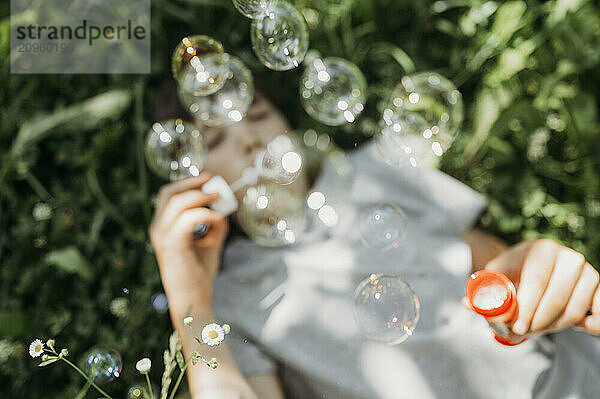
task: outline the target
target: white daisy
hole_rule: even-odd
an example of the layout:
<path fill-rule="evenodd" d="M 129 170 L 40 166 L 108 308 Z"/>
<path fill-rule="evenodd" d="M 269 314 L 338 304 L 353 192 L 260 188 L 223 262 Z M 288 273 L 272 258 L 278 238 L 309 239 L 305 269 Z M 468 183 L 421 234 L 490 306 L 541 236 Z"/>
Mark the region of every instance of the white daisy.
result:
<path fill-rule="evenodd" d="M 38 357 L 42 355 L 44 346 L 43 342 L 39 339 L 36 339 L 30 344 L 29 349 L 29 353 L 32 358 L 34 358 Z"/>
<path fill-rule="evenodd" d="M 223 341 L 224 337 L 224 332 L 222 327 L 215 323 L 212 323 L 205 326 L 202 331 L 202 341 L 209 346 L 213 346 L 217 345 Z"/>
<path fill-rule="evenodd" d="M 143 358 L 136 363 L 136 369 L 142 374 L 146 374 L 150 371 L 151 367 L 151 360 L 148 358 Z"/>

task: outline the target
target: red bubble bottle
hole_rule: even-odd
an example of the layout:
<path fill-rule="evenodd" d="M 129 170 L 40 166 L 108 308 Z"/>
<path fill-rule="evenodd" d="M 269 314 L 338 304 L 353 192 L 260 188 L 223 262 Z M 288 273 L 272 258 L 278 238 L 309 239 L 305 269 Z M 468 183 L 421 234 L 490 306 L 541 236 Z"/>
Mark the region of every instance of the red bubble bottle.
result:
<path fill-rule="evenodd" d="M 513 333 L 510 327 L 512 321 L 516 314 L 518 306 L 515 287 L 511 280 L 503 274 L 486 270 L 481 270 L 472 274 L 467 282 L 465 289 L 465 295 L 471 306 L 475 312 L 486 318 L 496 340 L 503 345 L 512 346 L 517 345 L 525 341 L 528 337 Z"/>

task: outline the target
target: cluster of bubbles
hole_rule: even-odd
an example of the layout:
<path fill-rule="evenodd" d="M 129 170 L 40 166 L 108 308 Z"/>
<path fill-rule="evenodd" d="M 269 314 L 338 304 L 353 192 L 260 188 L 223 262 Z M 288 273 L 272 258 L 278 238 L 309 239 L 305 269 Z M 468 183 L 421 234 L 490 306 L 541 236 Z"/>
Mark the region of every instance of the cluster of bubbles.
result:
<path fill-rule="evenodd" d="M 375 138 L 379 152 L 385 161 L 393 165 L 402 166 L 435 165 L 439 159 L 451 146 L 462 123 L 463 117 L 463 106 L 461 94 L 449 80 L 439 74 L 430 72 L 425 72 L 403 77 L 401 81 L 394 89 L 383 112 L 381 128 Z"/>
<path fill-rule="evenodd" d="M 117 350 L 113 349 L 94 349 L 88 356 L 85 365 L 85 372 L 95 383 L 102 384 L 110 382 L 119 377 L 121 373 L 123 365 L 121 356 Z"/>
<path fill-rule="evenodd" d="M 157 175 L 172 181 L 199 175 L 205 163 L 207 151 L 203 136 L 195 125 L 177 119 L 154 123 L 147 136 L 145 154 L 148 165 Z"/>
<path fill-rule="evenodd" d="M 191 114 L 199 123 L 209 126 L 225 126 L 241 121 L 245 115 L 253 99 L 254 93 L 254 85 L 252 75 L 246 66 L 237 58 L 224 52 L 222 44 L 212 38 L 202 35 L 197 35 L 183 38 L 175 49 L 172 58 L 172 73 L 178 84 L 178 94 L 183 104 Z"/>
<path fill-rule="evenodd" d="M 400 344 L 411 336 L 419 320 L 420 306 L 418 298 L 409 285 L 397 276 L 372 274 L 357 286 L 354 298 L 354 312 L 356 323 L 366 337 L 375 341 L 390 345 Z"/>
<path fill-rule="evenodd" d="M 344 59 L 334 57 L 324 58 L 316 58 L 309 62 L 302 76 L 300 84 L 300 98 L 305 111 L 313 118 L 327 125 L 335 126 L 354 122 L 359 114 L 363 111 L 366 100 L 367 83 L 363 75 L 357 66 Z"/>

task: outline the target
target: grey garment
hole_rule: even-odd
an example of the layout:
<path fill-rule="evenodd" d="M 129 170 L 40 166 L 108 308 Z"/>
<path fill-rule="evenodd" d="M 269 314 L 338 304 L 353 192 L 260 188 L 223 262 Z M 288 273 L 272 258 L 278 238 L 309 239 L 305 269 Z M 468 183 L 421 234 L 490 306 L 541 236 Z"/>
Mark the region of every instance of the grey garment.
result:
<path fill-rule="evenodd" d="M 337 205 L 340 223 L 332 230 L 317 225 L 293 246 L 285 248 L 263 248 L 246 239 L 236 239 L 225 250 L 222 270 L 216 281 L 214 303 L 216 315 L 224 322 L 228 322 L 235 333 L 226 341 L 243 373 L 247 375 L 278 369 L 289 398 L 378 398 L 387 399 L 410 398 L 509 398 L 514 399 L 527 398 L 557 380 L 555 375 L 546 374 L 547 380 L 535 383 L 553 361 L 540 350 L 535 338 L 513 348 L 503 347 L 492 339 L 486 321 L 461 306 L 465 283 L 471 271 L 470 247 L 459 237 L 470 227 L 485 205 L 483 199 L 469 188 L 439 171 L 426 169 L 417 171 L 391 167 L 382 162 L 371 144 L 348 155 L 354 169 L 353 184 L 344 192 L 327 191 L 339 187 L 331 170 L 324 170 L 315 188 L 331 198 L 346 198 Z M 421 301 L 421 316 L 413 336 L 399 346 L 387 346 L 366 339 L 357 328 L 353 315 L 353 301 L 355 286 L 372 273 L 398 274 L 411 285 Z M 366 205 L 381 201 L 398 203 L 407 214 L 407 238 L 400 247 L 384 252 L 367 248 L 360 240 L 357 216 Z"/>

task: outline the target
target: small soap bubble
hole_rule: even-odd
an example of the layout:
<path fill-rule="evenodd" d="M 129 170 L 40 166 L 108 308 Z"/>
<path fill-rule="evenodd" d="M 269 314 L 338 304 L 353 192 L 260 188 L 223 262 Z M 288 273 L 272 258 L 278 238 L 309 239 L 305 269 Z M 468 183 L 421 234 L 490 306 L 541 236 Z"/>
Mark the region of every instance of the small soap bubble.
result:
<path fill-rule="evenodd" d="M 85 373 L 97 383 L 102 384 L 112 381 L 121 375 L 122 367 L 122 359 L 120 353 L 114 349 L 96 349 L 89 354 L 85 365 Z"/>
<path fill-rule="evenodd" d="M 169 307 L 168 299 L 164 292 L 156 292 L 151 296 L 150 301 L 152 306 L 155 310 L 156 312 L 161 313 L 165 313 L 168 311 Z"/>
<path fill-rule="evenodd" d="M 175 80 L 179 82 L 183 73 L 187 71 L 193 59 L 199 60 L 210 55 L 219 54 L 224 54 L 224 49 L 222 44 L 209 36 L 201 35 L 183 37 L 175 49 L 172 56 L 171 63 L 172 73 Z"/>
<path fill-rule="evenodd" d="M 178 119 L 154 124 L 148 134 L 146 142 L 146 159 L 151 170 L 160 176 L 172 180 L 178 180 L 189 177 L 198 176 L 205 163 L 207 152 L 203 137 L 198 128 L 192 124 Z"/>
<path fill-rule="evenodd" d="M 241 228 L 251 239 L 261 246 L 272 247 L 290 245 L 295 243 L 299 235 L 306 228 L 307 220 L 306 208 L 302 199 L 291 191 L 288 186 L 284 186 L 273 183 L 264 183 L 248 188 L 238 212 L 238 220 Z"/>
<path fill-rule="evenodd" d="M 298 67 L 303 61 L 309 46 L 309 36 L 306 22 L 302 14 L 287 1 L 275 0 L 266 8 L 262 17 L 252 20 L 251 35 L 253 50 L 260 61 L 268 68 L 279 71 L 289 70 Z"/>
<path fill-rule="evenodd" d="M 381 250 L 386 250 L 398 247 L 406 235 L 406 216 L 402 210 L 396 205 L 388 203 L 380 203 L 366 207 L 362 212 L 360 216 L 360 232 L 362 241 L 369 247 Z"/>
<path fill-rule="evenodd" d="M 254 92 L 254 85 L 252 75 L 245 65 L 236 57 L 229 55 L 224 55 L 227 59 L 227 72 L 225 75 L 225 83 L 219 90 L 214 93 L 209 95 L 197 96 L 185 91 L 180 88 L 178 92 L 181 100 L 184 105 L 198 122 L 207 126 L 227 126 L 241 121 L 245 115 L 249 107 L 253 100 Z"/>
<path fill-rule="evenodd" d="M 235 7 L 240 13 L 248 18 L 252 19 L 259 18 L 265 15 L 266 10 L 270 6 L 273 1 L 271 0 L 232 0 Z"/>
<path fill-rule="evenodd" d="M 448 79 L 436 73 L 426 72 L 403 77 L 394 90 L 383 113 L 382 129 L 377 140 L 380 151 L 388 163 L 401 164 L 408 162 L 412 167 L 421 164 L 437 164 L 439 158 L 451 147 L 461 126 L 464 117 L 462 95 Z"/>
<path fill-rule="evenodd" d="M 354 298 L 354 312 L 355 320 L 359 328 L 367 338 L 379 342 L 389 345 L 394 345 L 402 343 L 411 336 L 419 320 L 420 306 L 418 298 L 410 286 L 397 276 L 372 274 L 357 286 Z"/>
<path fill-rule="evenodd" d="M 299 150 L 287 135 L 280 135 L 271 141 L 267 146 L 266 150 L 258 154 L 255 164 L 255 168 L 261 176 L 276 183 L 284 185 L 291 184 L 300 175 L 302 168 L 302 157 Z"/>
<path fill-rule="evenodd" d="M 322 59 L 318 57 L 309 63 L 303 74 L 300 84 L 300 97 L 303 107 L 311 117 L 327 125 L 336 126 L 354 122 L 363 109 L 366 101 L 366 93 L 367 85 L 366 80 L 357 66 L 341 58 L 330 57 Z"/>

